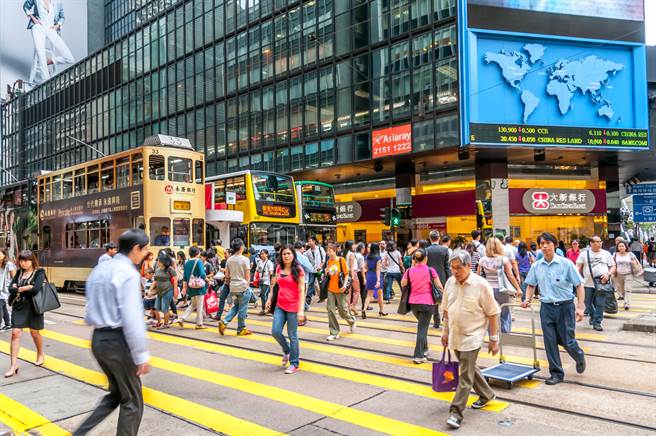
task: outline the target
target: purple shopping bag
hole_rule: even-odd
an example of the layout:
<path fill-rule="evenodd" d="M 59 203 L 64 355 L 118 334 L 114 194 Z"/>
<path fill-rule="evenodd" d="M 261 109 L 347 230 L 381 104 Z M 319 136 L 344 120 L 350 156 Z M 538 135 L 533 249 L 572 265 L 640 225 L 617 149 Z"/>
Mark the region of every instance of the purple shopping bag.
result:
<path fill-rule="evenodd" d="M 445 361 L 445 355 L 447 351 L 446 346 L 444 348 L 441 360 L 433 363 L 432 378 L 432 387 L 435 392 L 451 392 L 456 391 L 459 380 L 459 363 L 456 361 L 451 361 L 451 354 L 449 349 L 448 354 L 448 361 Z"/>

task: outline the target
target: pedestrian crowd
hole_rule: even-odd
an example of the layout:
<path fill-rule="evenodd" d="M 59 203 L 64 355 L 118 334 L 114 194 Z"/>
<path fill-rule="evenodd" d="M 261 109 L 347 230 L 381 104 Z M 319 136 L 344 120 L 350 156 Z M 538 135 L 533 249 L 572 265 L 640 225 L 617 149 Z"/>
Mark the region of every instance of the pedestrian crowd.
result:
<path fill-rule="evenodd" d="M 482 408 L 496 397 L 475 363 L 488 335 L 488 351 L 493 355 L 499 351 L 499 334 L 512 332 L 513 313 L 509 304 L 516 300 L 525 309 L 540 300 L 539 312 L 550 373 L 547 385 L 559 384 L 565 377 L 558 349 L 561 345 L 575 362 L 578 373 L 585 371 L 585 355 L 575 339 L 576 324 L 586 316 L 594 329 L 602 332 L 603 314 L 623 300 L 624 310 L 630 310 L 632 285 L 643 272 L 643 265 L 655 266 L 656 256 L 654 237 L 645 243 L 617 238 L 610 250 L 604 250 L 600 236 L 589 238 L 589 247 L 574 239 L 568 248 L 548 232 L 539 236 L 536 242 L 529 244 L 499 235 L 486 238 L 477 230 L 471 232 L 471 242 L 457 244 L 448 236 L 432 230 L 426 240 L 411 240 L 403 250 L 394 241 L 329 243 L 324 246 L 314 237 L 291 245 L 277 245 L 271 250 L 249 251 L 242 240 L 236 237 L 226 250 L 218 240 L 207 251 L 193 245 L 187 252 L 164 249 L 157 253 L 148 252 L 148 238 L 140 229 L 124 232 L 117 244 L 109 243 L 87 281 L 87 323 L 93 327 L 92 352 L 110 381 L 109 393 L 74 434 L 85 434 L 119 405 L 122 411 L 118 425 L 120 434 L 137 434 L 143 408 L 140 376 L 149 372 L 149 357 L 145 337 L 146 326 L 161 330 L 176 325 L 182 329 L 195 312 L 195 329 L 207 329 L 207 321 L 218 321 L 218 334 L 223 335 L 236 316 L 238 337 L 253 334 L 246 325 L 250 307 L 260 306 L 259 316 L 273 316 L 271 333 L 281 348 L 284 374 L 294 374 L 302 367 L 298 327 L 305 325 L 311 305 L 326 302 L 328 317 L 327 342 L 340 340 L 342 319 L 352 334 L 357 329 L 357 318 L 365 320 L 375 304 L 380 318 L 388 317 L 390 303 L 399 300 L 398 313 L 411 313 L 418 320 L 413 362 L 419 365 L 429 361 L 428 329 L 442 327 L 442 345 L 453 351 L 461 364 L 458 385 L 446 424 L 454 428 L 460 427 L 471 388 L 480 396 L 471 408 Z M 40 331 L 44 328 L 43 314 L 35 312 L 31 299 L 41 291 L 48 280 L 33 251 L 22 251 L 15 264 L 4 250 L 0 250 L 0 318 L 3 330 L 11 329 L 11 362 L 5 378 L 18 373 L 18 354 L 22 329 L 29 328 L 37 350 L 37 366 L 45 361 Z"/>

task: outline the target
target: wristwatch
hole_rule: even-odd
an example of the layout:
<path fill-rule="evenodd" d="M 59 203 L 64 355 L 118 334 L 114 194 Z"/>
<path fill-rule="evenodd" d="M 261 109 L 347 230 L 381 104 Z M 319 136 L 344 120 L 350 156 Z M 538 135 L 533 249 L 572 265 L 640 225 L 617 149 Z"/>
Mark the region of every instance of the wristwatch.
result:
<path fill-rule="evenodd" d="M 494 342 L 498 342 L 499 340 L 499 336 L 497 335 L 492 335 L 494 336 L 489 336 L 489 341 Z"/>

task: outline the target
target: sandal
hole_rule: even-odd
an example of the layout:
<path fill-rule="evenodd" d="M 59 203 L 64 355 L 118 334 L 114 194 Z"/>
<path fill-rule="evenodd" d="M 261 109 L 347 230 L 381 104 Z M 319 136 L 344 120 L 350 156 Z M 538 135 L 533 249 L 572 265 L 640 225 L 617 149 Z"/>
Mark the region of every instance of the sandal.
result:
<path fill-rule="evenodd" d="M 384 312 L 379 312 L 379 316 L 384 317 L 384 316 L 388 316 L 388 314 Z"/>

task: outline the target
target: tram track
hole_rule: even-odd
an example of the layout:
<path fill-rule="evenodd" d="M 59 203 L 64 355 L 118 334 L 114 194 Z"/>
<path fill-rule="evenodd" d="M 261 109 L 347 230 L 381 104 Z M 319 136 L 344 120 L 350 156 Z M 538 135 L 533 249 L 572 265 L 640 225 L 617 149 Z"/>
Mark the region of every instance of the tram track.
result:
<path fill-rule="evenodd" d="M 628 422 L 605 416 L 601 416 L 534 402 L 501 395 L 497 395 L 497 399 L 505 401 L 510 403 L 538 409 L 591 419 L 653 432 L 656 432 L 656 426 L 633 422 Z M 310 363 L 351 370 L 365 374 L 384 377 L 395 380 L 414 383 L 431 387 L 431 383 L 413 378 L 340 364 L 304 357 L 303 360 Z M 165 331 L 159 330 L 148 330 L 153 333 L 182 339 L 193 340 L 207 344 L 224 346 L 239 350 L 257 352 L 278 357 L 280 353 L 269 351 L 256 347 L 250 347 L 238 344 L 215 341 L 208 339 L 190 336 L 169 330 Z M 656 394 L 649 392 L 638 391 L 575 381 L 565 380 L 564 383 L 604 391 L 650 398 L 656 398 Z M 408 356 L 400 353 L 383 352 L 366 348 L 332 343 L 331 346 L 336 346 L 398 357 L 409 358 Z M 52 311 L 52 313 L 82 320 L 83 316 L 60 311 Z M 302 342 L 326 344 L 324 341 L 303 338 Z M 257 331 L 253 331 L 254 334 L 265 336 L 270 335 Z M 545 381 L 546 377 L 534 377 Z M 214 328 L 217 324 L 211 324 Z"/>

